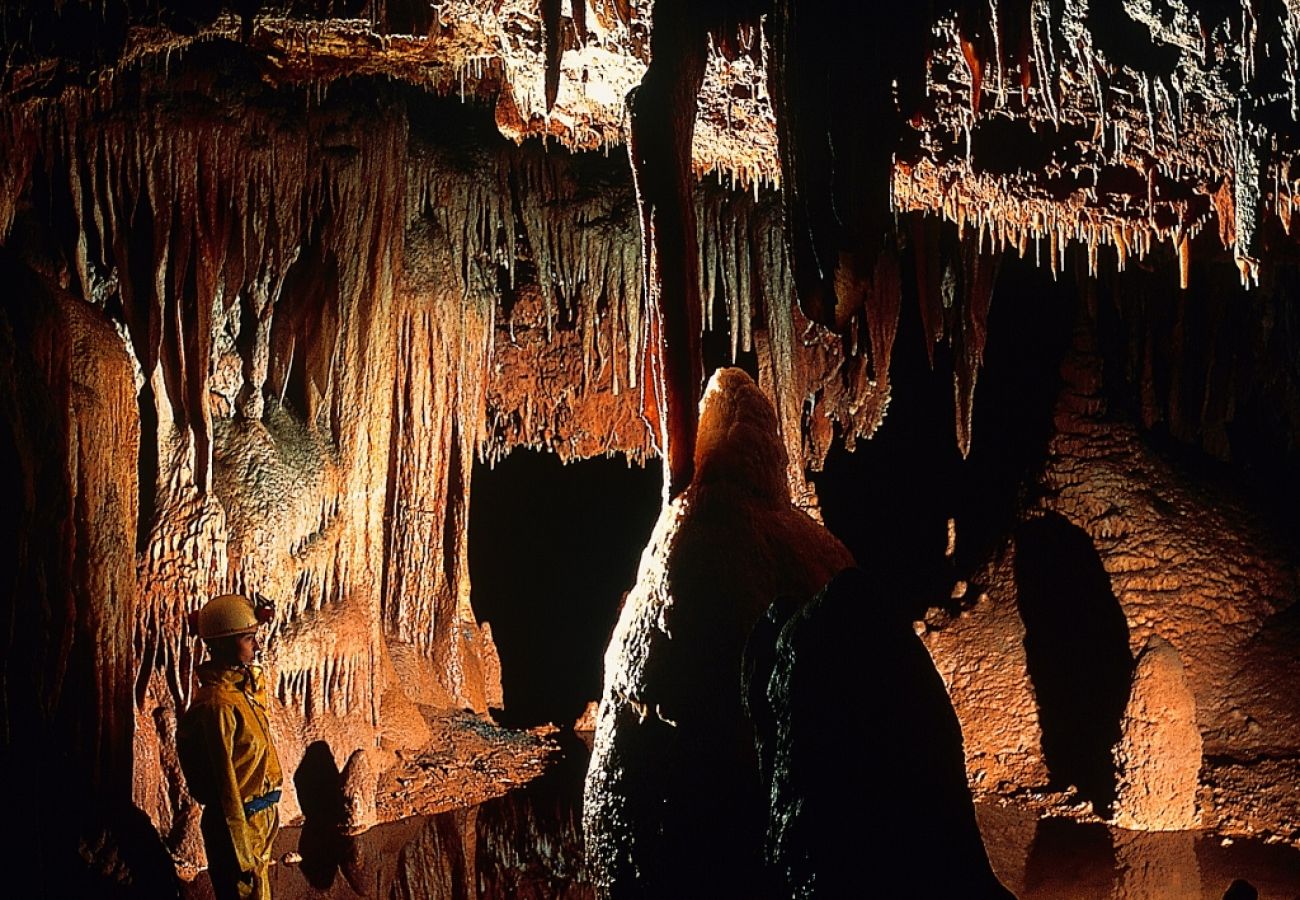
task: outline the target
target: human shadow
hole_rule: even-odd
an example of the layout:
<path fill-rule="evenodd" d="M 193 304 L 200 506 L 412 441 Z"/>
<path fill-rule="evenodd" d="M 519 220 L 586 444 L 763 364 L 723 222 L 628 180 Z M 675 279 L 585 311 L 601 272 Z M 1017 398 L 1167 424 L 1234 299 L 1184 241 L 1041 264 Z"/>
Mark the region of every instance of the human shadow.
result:
<path fill-rule="evenodd" d="M 340 868 L 352 858 L 354 842 L 343 832 L 346 810 L 342 776 L 328 743 L 319 739 L 308 746 L 293 779 L 298 799 L 305 819 L 299 841 L 302 874 L 311 886 L 320 890 L 327 890 L 332 886 Z"/>
<path fill-rule="evenodd" d="M 1022 524 L 1016 531 L 1015 573 L 1019 611 L 1026 630 L 1025 647 L 1029 675 L 1037 697 L 1044 757 L 1053 787 L 1076 786 L 1081 797 L 1091 802 L 1099 815 L 1107 816 L 1115 797 L 1115 773 L 1111 750 L 1120 737 L 1120 723 L 1129 695 L 1134 664 L 1129 647 L 1129 626 L 1089 535 L 1059 514 L 1049 513 Z"/>

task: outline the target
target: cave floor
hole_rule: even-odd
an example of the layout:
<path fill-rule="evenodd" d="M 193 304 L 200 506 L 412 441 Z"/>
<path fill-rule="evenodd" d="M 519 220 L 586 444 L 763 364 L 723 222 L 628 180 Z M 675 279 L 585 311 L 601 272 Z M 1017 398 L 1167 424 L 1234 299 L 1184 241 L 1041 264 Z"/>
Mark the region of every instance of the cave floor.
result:
<path fill-rule="evenodd" d="M 549 759 L 559 751 L 555 726 L 547 725 L 521 731 L 505 728 L 470 712 L 441 712 L 424 709 L 432 735 L 430 742 L 419 751 L 399 755 L 397 764 L 379 778 L 376 804 L 379 821 L 387 822 L 418 815 L 431 815 L 459 808 L 472 807 L 502 795 L 545 772 Z"/>
<path fill-rule="evenodd" d="M 281 829 L 271 876 L 276 900 L 372 897 L 432 898 L 450 896 L 595 898 L 595 891 L 583 873 L 581 823 L 583 781 L 590 750 L 583 737 L 548 726 L 527 731 L 506 730 L 470 713 L 428 715 L 434 738 L 422 752 L 410 754 L 380 780 L 379 825 L 352 836 L 293 824 Z M 1229 837 L 1211 830 L 1156 833 L 1126 831 L 1098 821 L 1066 795 L 1026 795 L 1015 798 L 983 798 L 975 806 L 993 868 L 1021 900 L 1092 900 L 1219 900 L 1235 879 L 1247 879 L 1264 900 L 1294 900 L 1300 896 L 1300 848 L 1257 838 Z M 212 894 L 205 872 L 183 887 L 184 900 L 204 900 Z"/>

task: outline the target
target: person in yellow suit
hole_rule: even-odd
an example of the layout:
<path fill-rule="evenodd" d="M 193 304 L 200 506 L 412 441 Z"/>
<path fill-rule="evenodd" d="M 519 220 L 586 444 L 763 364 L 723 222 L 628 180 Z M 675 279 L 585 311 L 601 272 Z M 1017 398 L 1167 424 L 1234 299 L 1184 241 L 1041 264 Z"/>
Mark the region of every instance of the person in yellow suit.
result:
<path fill-rule="evenodd" d="M 257 605 L 245 596 L 229 594 L 213 598 L 190 618 L 191 627 L 206 643 L 209 658 L 198 669 L 200 687 L 178 727 L 178 755 L 190 792 L 203 807 L 201 825 L 211 880 L 218 900 L 270 900 L 268 870 L 278 823 L 277 805 L 284 776 L 271 738 L 262 670 L 254 663 L 259 649 L 258 628 L 270 619 L 270 605 Z"/>

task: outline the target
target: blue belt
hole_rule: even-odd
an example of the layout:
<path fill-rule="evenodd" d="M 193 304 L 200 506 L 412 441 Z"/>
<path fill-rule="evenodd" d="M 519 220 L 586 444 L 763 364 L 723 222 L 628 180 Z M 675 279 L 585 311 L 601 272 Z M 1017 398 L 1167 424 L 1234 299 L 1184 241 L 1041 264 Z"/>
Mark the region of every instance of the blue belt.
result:
<path fill-rule="evenodd" d="M 271 807 L 280 801 L 282 792 L 279 789 L 271 791 L 244 804 L 243 808 L 246 816 L 250 816 L 255 813 Z"/>

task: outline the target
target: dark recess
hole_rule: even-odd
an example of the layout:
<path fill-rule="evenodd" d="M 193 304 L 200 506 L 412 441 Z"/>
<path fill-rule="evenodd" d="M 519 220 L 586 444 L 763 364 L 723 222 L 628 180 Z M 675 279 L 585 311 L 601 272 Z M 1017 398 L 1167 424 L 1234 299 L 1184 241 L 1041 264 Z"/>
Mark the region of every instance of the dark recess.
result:
<path fill-rule="evenodd" d="M 603 670 L 603 655 L 625 592 L 632 587 L 641 553 L 659 511 L 662 477 L 657 462 L 640 469 L 619 458 L 600 458 L 564 465 L 551 453 L 517 449 L 493 468 L 475 464 L 470 501 L 469 550 L 473 605 L 478 619 L 490 622 L 501 659 L 505 709 L 498 716 L 504 724 L 521 726 L 553 721 L 562 725 L 573 723 L 589 701 L 599 699 Z"/>
<path fill-rule="evenodd" d="M 901 319 L 891 367 L 892 394 L 887 416 L 877 434 L 850 454 L 838 443 L 830 453 L 823 473 L 813 473 L 827 526 L 850 548 L 859 564 L 874 579 L 893 585 L 900 612 L 917 620 L 928 607 L 948 605 L 952 583 L 1002 547 L 1014 526 L 1027 484 L 1042 467 L 1052 427 L 1052 408 L 1061 383 L 1058 370 L 1069 339 L 1078 296 L 1072 284 L 1055 281 L 1048 270 L 1007 254 L 991 304 L 983 366 L 976 382 L 972 448 L 968 459 L 961 459 L 955 436 L 952 354 L 944 339 L 936 346 L 934 369 L 929 366 L 911 277 L 905 276 Z M 957 522 L 956 556 L 950 565 L 944 558 L 949 517 Z"/>

